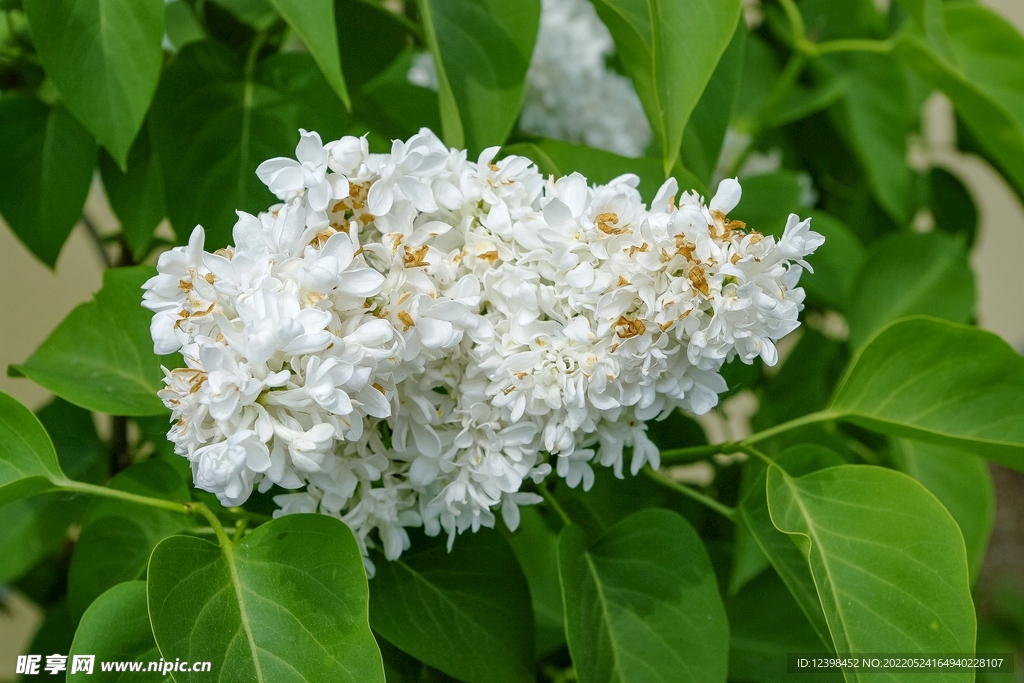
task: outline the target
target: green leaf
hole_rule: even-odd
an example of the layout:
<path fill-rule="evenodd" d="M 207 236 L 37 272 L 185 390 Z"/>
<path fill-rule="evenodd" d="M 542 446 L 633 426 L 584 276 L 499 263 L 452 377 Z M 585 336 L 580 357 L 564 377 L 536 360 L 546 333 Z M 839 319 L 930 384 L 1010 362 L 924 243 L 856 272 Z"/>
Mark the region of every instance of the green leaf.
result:
<path fill-rule="evenodd" d="M 844 465 L 793 478 L 774 465 L 768 470 L 767 491 L 772 521 L 779 530 L 788 533 L 807 561 L 838 653 L 899 652 L 903 653 L 974 652 L 976 625 L 963 540 L 955 521 L 933 495 L 914 479 L 893 470 L 863 465 Z M 879 680 L 879 675 L 847 673 L 848 682 Z M 943 676 L 948 681 L 973 681 L 973 671 Z M 881 679 L 902 680 L 897 673 Z"/>
<path fill-rule="evenodd" d="M 277 14 L 270 0 L 212 0 L 215 4 L 227 10 L 239 20 L 259 31 L 264 31 L 269 29 L 277 19 Z"/>
<path fill-rule="evenodd" d="M 0 508 L 0 545 L 5 551 L 0 557 L 0 583 L 8 583 L 22 576 L 46 556 L 59 549 L 68 539 L 69 526 L 81 516 L 88 502 L 87 498 L 64 493 L 47 493 L 10 503 Z M 105 476 L 108 453 L 96 433 L 91 414 L 56 398 L 38 413 L 39 421 L 52 437 L 61 468 L 70 478 L 97 483 Z"/>
<path fill-rule="evenodd" d="M 545 658 L 565 645 L 564 624 L 557 561 L 558 535 L 551 529 L 537 506 L 525 506 L 520 509 L 521 520 L 516 531 L 504 533 L 527 580 L 535 622 L 536 652 L 538 660 Z"/>
<path fill-rule="evenodd" d="M 319 67 L 330 86 L 347 108 L 351 110 L 351 102 L 342 71 L 338 40 L 338 34 L 335 29 L 335 13 L 334 0 L 271 0 L 274 7 L 302 40 Z"/>
<path fill-rule="evenodd" d="M 67 479 L 61 469 L 52 442 L 36 416 L 10 396 L 0 392 L 0 505 L 57 488 L 53 482 Z"/>
<path fill-rule="evenodd" d="M 539 26 L 540 0 L 519 0 L 513 3 L 502 0 L 417 0 L 427 44 L 433 55 L 438 78 L 441 121 L 444 140 L 450 146 L 468 149 L 472 156 L 489 146 L 503 144 L 511 132 L 519 114 L 523 98 L 523 88 Z"/>
<path fill-rule="evenodd" d="M 747 32 L 746 24 L 740 21 L 734 31 L 732 39 L 724 52 L 691 115 L 684 132 L 680 154 L 682 161 L 705 185 L 711 182 L 736 102 L 738 96 Z"/>
<path fill-rule="evenodd" d="M 957 176 L 940 167 L 932 167 L 928 175 L 931 212 L 937 229 L 949 234 L 966 236 L 968 246 L 973 245 L 978 225 L 978 209 L 970 192 Z"/>
<path fill-rule="evenodd" d="M 802 672 L 798 678 L 787 672 L 787 653 L 821 652 L 822 644 L 817 635 L 779 577 L 775 572 L 768 571 L 755 578 L 736 596 L 726 601 L 730 630 L 729 675 L 731 680 L 753 683 L 790 683 L 796 678 L 805 683 L 843 683 L 843 675 L 838 672 L 812 671 Z"/>
<path fill-rule="evenodd" d="M 109 683 L 135 681 L 172 683 L 170 674 L 147 671 L 150 662 L 157 662 L 162 659 L 152 634 L 147 606 L 146 581 L 129 581 L 115 586 L 101 595 L 84 614 L 77 629 L 69 652 L 67 682 L 72 683 Z M 141 662 L 141 671 L 103 671 L 98 662 Z M 74 655 L 94 655 L 97 661 L 91 672 L 79 671 L 72 674 Z"/>
<path fill-rule="evenodd" d="M 897 467 L 920 482 L 937 497 L 957 522 L 964 538 L 972 585 L 977 579 L 984 559 L 995 518 L 995 493 L 988 466 L 983 459 L 963 451 L 901 439 L 893 440 L 892 456 Z"/>
<path fill-rule="evenodd" d="M 900 63 L 889 54 L 854 53 L 835 58 L 841 64 L 840 71 L 848 81 L 843 101 L 852 145 L 867 173 L 868 181 L 877 200 L 898 225 L 905 226 L 909 224 L 915 207 L 915 178 L 907 162 L 908 136 L 918 128 L 918 114 L 911 101 L 908 86 Z"/>
<path fill-rule="evenodd" d="M 823 614 L 814 581 L 804 557 L 786 535 L 780 532 L 772 522 L 766 492 L 767 469 L 761 463 L 752 463 L 757 473 L 746 496 L 741 500 L 739 507 L 744 526 L 783 581 L 823 645 L 831 649 L 833 645 L 826 620 Z M 843 460 L 838 454 L 824 447 L 813 445 L 802 445 L 791 448 L 775 459 L 779 466 L 795 476 L 842 464 Z"/>
<path fill-rule="evenodd" d="M 42 261 L 52 267 L 55 263 L 65 241 L 78 220 L 90 186 L 97 147 L 88 132 L 60 105 L 49 107 L 36 99 L 11 92 L 0 97 L 0 147 L 5 151 L 0 156 L 0 176 L 5 179 L 0 188 L 0 214 L 25 246 Z"/>
<path fill-rule="evenodd" d="M 955 63 L 955 57 L 952 50 L 950 38 L 946 26 L 946 18 L 944 13 L 942 0 L 899 0 L 903 7 L 923 31 L 932 49 L 936 51 L 942 58 Z"/>
<path fill-rule="evenodd" d="M 65 400 L 90 410 L 117 415 L 156 415 L 167 412 L 156 393 L 162 386 L 161 363 L 174 365 L 173 361 L 155 355 L 149 329 L 151 314 L 141 307 L 142 284 L 155 273 L 150 266 L 106 270 L 103 277 L 104 285 L 91 302 L 78 305 L 17 371 Z"/>
<path fill-rule="evenodd" d="M 95 501 L 85 519 L 72 556 L 68 576 L 68 606 L 74 618 L 79 618 L 93 601 L 111 587 L 123 581 L 144 578 L 150 554 L 159 542 L 171 535 L 182 532 L 195 526 L 193 518 L 182 514 L 116 499 L 103 498 Z M 192 499 L 189 490 L 172 466 L 161 460 L 155 459 L 134 465 L 116 475 L 109 484 L 111 488 L 153 498 L 186 503 Z"/>
<path fill-rule="evenodd" d="M 777 112 L 773 114 L 769 123 L 768 127 L 778 127 L 799 121 L 827 108 L 837 101 L 845 94 L 850 83 L 848 79 L 842 76 L 825 78 L 813 87 L 806 87 L 796 83 L 791 94 Z"/>
<path fill-rule="evenodd" d="M 918 314 L 935 316 L 955 322 L 967 322 L 974 314 L 976 289 L 973 272 L 962 240 L 936 232 L 922 234 L 909 232 L 889 236 L 874 244 L 857 278 L 848 317 L 851 347 L 858 348 L 876 331 L 898 318 Z"/>
<path fill-rule="evenodd" d="M 812 229 L 825 237 L 825 243 L 807 259 L 814 269 L 813 273 L 805 272 L 799 282 L 811 299 L 842 311 L 848 310 L 854 291 L 856 279 L 866 258 L 865 248 L 850 228 L 836 218 L 822 211 L 812 210 L 806 212 L 812 219 Z"/>
<path fill-rule="evenodd" d="M 126 164 L 130 147 L 141 127 L 159 80 L 163 54 L 161 44 L 164 33 L 164 8 L 162 0 L 24 0 L 23 5 L 31 27 L 33 42 L 46 72 L 71 112 L 122 167 Z"/>
<path fill-rule="evenodd" d="M 979 329 L 929 318 L 918 317 L 898 321 L 880 331 L 861 349 L 838 388 L 827 415 L 887 434 L 964 450 L 1024 471 L 1024 359 L 997 335 Z"/>
<path fill-rule="evenodd" d="M 148 604 L 153 633 L 164 660 L 214 661 L 212 675 L 241 681 L 280 682 L 323 680 L 357 683 L 384 683 L 382 660 L 367 621 L 367 583 L 360 554 L 350 530 L 341 522 L 324 515 L 289 515 L 262 525 L 239 542 L 219 546 L 202 539 L 182 536 L 168 537 L 155 548 L 149 562 Z M 211 673 L 177 673 L 177 683 L 210 681 Z"/>
<path fill-rule="evenodd" d="M 942 57 L 924 36 L 906 31 L 896 45 L 898 55 L 931 84 L 945 92 L 981 146 L 995 161 L 1020 195 L 1024 195 L 1024 100 L 1021 96 L 1021 76 L 1024 72 L 1024 38 L 1013 25 L 997 13 L 980 5 L 963 3 L 944 5 L 945 19 L 952 52 L 959 64 Z"/>
<path fill-rule="evenodd" d="M 105 191 L 110 204 L 120 223 L 122 232 L 135 258 L 140 261 L 146 254 L 151 243 L 154 231 L 166 214 L 163 183 L 159 162 L 151 146 L 148 131 L 144 128 L 133 144 L 127 160 L 127 171 L 123 172 L 106 152 L 100 155 L 99 166 Z"/>
<path fill-rule="evenodd" d="M 559 567 L 563 596 L 567 640 L 579 683 L 650 681 L 667 681 L 711 683 L 726 680 L 728 657 L 728 623 L 712 567 L 705 549 L 695 530 L 680 516 L 668 510 L 655 509 L 638 512 L 612 527 L 593 545 L 579 526 L 567 526 L 562 532 L 559 545 Z"/>
<path fill-rule="evenodd" d="M 513 154 L 525 156 L 535 161 L 542 173 L 554 175 L 558 177 L 576 172 L 582 173 L 590 184 L 606 183 L 618 176 L 631 172 L 640 178 L 639 191 L 646 200 L 651 201 L 664 181 L 662 166 L 659 160 L 647 157 L 631 158 L 586 146 L 552 139 L 540 139 L 527 143 L 519 143 L 503 147 L 503 155 Z M 692 173 L 678 164 L 672 170 L 671 175 L 677 179 L 681 190 L 696 190 L 705 196 L 707 192 L 705 184 Z"/>
<path fill-rule="evenodd" d="M 347 133 L 350 122 L 341 105 L 308 54 L 276 54 L 262 61 L 248 75 L 240 62 L 223 47 L 204 42 L 187 45 L 163 74 L 150 122 L 153 145 L 161 164 L 169 217 L 180 240 L 186 239 L 196 225 L 202 224 L 207 230 L 207 249 L 214 249 L 229 243 L 236 209 L 256 213 L 276 201 L 254 172 L 259 163 L 269 158 L 294 155 L 300 127 L 319 132 L 325 142 Z"/>
<path fill-rule="evenodd" d="M 617 56 L 632 80 L 662 149 L 664 174 L 669 175 L 678 157 L 686 125 L 734 34 L 739 18 L 742 3 L 737 0 L 706 2 L 699 0 L 593 0 L 599 16 L 610 31 L 615 42 Z"/>
<path fill-rule="evenodd" d="M 374 630 L 395 646 L 417 659 L 466 683 L 517 683 L 534 680 L 534 632 L 529 588 L 512 550 L 499 533 L 489 530 L 459 535 L 449 553 L 443 539 L 428 539 L 420 533 L 413 534 L 413 547 L 395 561 L 389 561 L 379 555 L 374 558 L 377 574 L 370 584 L 370 619 Z"/>
<path fill-rule="evenodd" d="M 781 237 L 790 213 L 805 213 L 806 209 L 800 202 L 802 190 L 799 174 L 789 171 L 775 172 L 747 177 L 741 180 L 742 194 L 740 203 L 729 215 L 745 222 L 748 228 Z"/>
<path fill-rule="evenodd" d="M 165 30 L 169 41 L 175 50 L 180 50 L 187 45 L 204 39 L 204 31 L 194 14 L 191 7 L 183 0 L 172 0 L 165 5 Z"/>
<path fill-rule="evenodd" d="M 439 114 L 438 94 L 432 90 L 409 83 L 408 73 L 417 52 L 413 50 L 406 50 L 384 71 L 363 86 L 362 91 L 366 101 L 359 113 L 364 120 L 373 121 L 374 129 L 394 139 L 405 139 L 412 136 L 423 126 L 437 132 L 441 130 L 441 120 Z M 363 3 L 353 0 L 358 5 Z"/>

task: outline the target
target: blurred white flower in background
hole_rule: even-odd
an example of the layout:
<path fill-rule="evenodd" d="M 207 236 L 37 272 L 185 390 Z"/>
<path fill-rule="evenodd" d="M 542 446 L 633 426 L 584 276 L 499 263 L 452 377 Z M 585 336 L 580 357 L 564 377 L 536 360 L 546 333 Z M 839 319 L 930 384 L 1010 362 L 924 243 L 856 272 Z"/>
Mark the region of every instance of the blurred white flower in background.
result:
<path fill-rule="evenodd" d="M 299 491 L 276 496 L 282 514 L 313 511 L 338 517 L 354 530 L 366 556 L 372 546 L 395 560 L 408 545 L 407 526 L 449 537 L 495 523 L 495 510 L 514 529 L 521 507 L 541 500 L 526 488 L 554 473 L 571 486 L 592 486 L 595 466 L 610 467 L 617 476 L 660 464 L 660 453 L 646 435 L 646 423 L 682 408 L 701 415 L 714 407 L 727 386 L 718 370 L 729 359 L 777 361 L 775 342 L 797 327 L 804 294 L 798 283 L 805 260 L 824 240 L 794 214 L 779 241 L 728 217 L 742 195 L 738 181 L 725 179 L 710 203 L 667 180 L 649 206 L 642 202 L 633 174 L 593 187 L 581 174 L 545 179 L 527 158 L 494 159 L 495 147 L 471 161 L 464 150 L 448 149 L 426 129 L 383 154 L 369 154 L 364 139 L 349 137 L 323 145 L 318 135 L 303 131 L 296 160 L 274 159 L 260 165 L 259 175 L 283 202 L 256 216 L 239 212 L 233 247 L 205 252 L 203 228 L 197 227 L 188 244 L 161 255 L 157 275 L 147 283 L 144 304 L 154 312 L 152 334 L 160 354 L 180 350 L 187 366 L 169 370 L 161 397 L 172 412 L 171 438 L 178 453 L 191 461 L 196 485 L 217 494 L 225 505 L 242 504 L 254 487 L 267 492 L 273 485 Z"/>

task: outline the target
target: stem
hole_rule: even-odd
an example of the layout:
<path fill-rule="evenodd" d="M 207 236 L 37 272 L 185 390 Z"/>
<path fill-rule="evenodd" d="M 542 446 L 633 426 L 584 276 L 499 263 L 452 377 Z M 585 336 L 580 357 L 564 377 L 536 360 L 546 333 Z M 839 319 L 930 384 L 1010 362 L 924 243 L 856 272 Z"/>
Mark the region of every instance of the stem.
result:
<path fill-rule="evenodd" d="M 83 213 L 80 219 L 96 248 L 104 268 L 113 268 L 114 264 L 103 243 L 103 239 L 95 225 L 88 216 Z"/>
<path fill-rule="evenodd" d="M 804 52 L 799 50 L 792 53 L 778 80 L 775 84 L 769 96 L 768 100 L 762 108 L 758 118 L 763 121 L 769 121 L 788 99 L 793 89 L 797 79 L 805 64 L 807 56 Z"/>
<path fill-rule="evenodd" d="M 111 455 L 111 469 L 113 475 L 129 467 L 132 463 L 129 450 L 128 439 L 128 419 L 123 416 L 112 416 L 111 423 L 110 453 Z"/>
<path fill-rule="evenodd" d="M 773 458 L 763 452 L 748 445 L 741 445 L 741 450 L 749 455 L 761 459 L 767 466 L 778 465 L 778 464 Z"/>
<path fill-rule="evenodd" d="M 739 445 L 733 442 L 723 442 L 725 443 L 703 445 L 666 450 L 661 452 L 661 466 L 669 466 L 682 463 L 687 463 L 720 453 L 733 453 L 739 450 Z"/>
<path fill-rule="evenodd" d="M 538 487 L 538 489 L 547 504 L 554 510 L 565 525 L 572 526 L 572 520 L 547 487 L 546 483 L 542 482 Z"/>
<path fill-rule="evenodd" d="M 778 0 L 784 11 L 790 24 L 793 36 L 794 45 L 799 46 L 802 42 L 806 41 L 806 29 L 804 21 L 799 9 L 793 0 Z"/>
<path fill-rule="evenodd" d="M 228 537 L 220 521 L 212 511 L 204 504 L 200 502 L 196 502 L 188 505 L 190 511 L 203 517 L 207 520 L 214 531 L 222 548 L 226 550 L 230 548 L 232 542 Z"/>
<path fill-rule="evenodd" d="M 835 419 L 837 415 L 828 411 L 822 411 L 806 415 L 754 434 L 737 444 L 740 451 L 748 452 L 748 445 L 759 442 L 788 431 L 808 425 Z"/>
<path fill-rule="evenodd" d="M 244 518 L 241 518 L 236 521 L 234 534 L 232 539 L 234 543 L 240 540 L 244 534 L 247 528 L 248 520 Z"/>
<path fill-rule="evenodd" d="M 893 48 L 893 43 L 887 40 L 853 39 L 843 39 L 827 41 L 817 44 L 809 43 L 813 48 L 813 56 L 819 56 L 830 53 L 841 52 L 863 52 L 884 53 L 891 52 Z"/>
<path fill-rule="evenodd" d="M 172 511 L 188 515 L 192 510 L 193 504 L 181 503 L 140 495 L 107 487 L 66 479 L 53 479 L 53 483 L 62 490 L 84 493 L 123 500 L 129 502 Z"/>
<path fill-rule="evenodd" d="M 644 468 L 644 474 L 656 482 L 671 489 L 681 493 L 717 512 L 731 521 L 735 522 L 737 513 L 735 508 L 731 508 L 708 496 L 694 489 L 684 485 L 669 478 L 650 468 Z"/>

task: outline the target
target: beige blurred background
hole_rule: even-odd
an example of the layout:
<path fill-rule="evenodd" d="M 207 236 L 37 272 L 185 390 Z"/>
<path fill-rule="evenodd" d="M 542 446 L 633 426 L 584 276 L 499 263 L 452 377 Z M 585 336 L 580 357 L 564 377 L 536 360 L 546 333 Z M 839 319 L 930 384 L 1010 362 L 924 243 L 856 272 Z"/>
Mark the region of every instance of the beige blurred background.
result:
<path fill-rule="evenodd" d="M 937 95 L 926 106 L 926 135 L 914 157 L 919 161 L 931 161 L 955 173 L 967 184 L 979 206 L 981 226 L 973 260 L 979 291 L 978 319 L 982 326 L 998 334 L 1017 349 L 1024 350 L 1024 266 L 1019 255 L 1024 254 L 1024 208 L 1002 178 L 980 159 L 954 151 L 954 130 L 949 102 Z M 76 305 L 86 301 L 101 287 L 102 264 L 83 224 L 75 227 L 53 271 L 36 260 L 20 243 L 0 219 L 0 272 L 10 289 L 0 308 L 5 322 L 0 326 L 0 389 L 33 408 L 43 406 L 50 394 L 26 380 L 6 377 L 7 365 L 23 362 Z M 996 475 L 999 508 L 993 541 L 994 551 L 986 563 L 1024 576 L 1024 562 L 1020 550 L 1024 532 L 1021 505 L 1024 501 L 1024 477 L 1003 470 Z M 9 601 L 10 613 L 0 612 L 0 681 L 11 680 L 17 654 L 27 647 L 40 621 L 40 611 L 30 602 L 15 595 Z M 112 232 L 116 225 L 99 184 L 94 184 L 86 206 L 87 213 L 103 232 Z M 988 0 L 984 3 L 1002 12 L 1024 33 L 1024 0 Z"/>

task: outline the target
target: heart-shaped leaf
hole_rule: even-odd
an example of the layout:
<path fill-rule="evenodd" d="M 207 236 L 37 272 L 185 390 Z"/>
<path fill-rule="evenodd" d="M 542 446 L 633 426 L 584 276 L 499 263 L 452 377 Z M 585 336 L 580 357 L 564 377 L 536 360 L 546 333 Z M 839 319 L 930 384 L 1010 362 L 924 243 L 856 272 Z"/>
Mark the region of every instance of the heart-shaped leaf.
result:
<path fill-rule="evenodd" d="M 378 556 L 376 563 L 377 574 L 370 584 L 370 619 L 374 630 L 395 646 L 425 663 L 467 683 L 520 683 L 534 680 L 534 646 L 533 619 L 529 588 L 512 550 L 500 534 L 490 529 L 458 537 L 449 554 L 442 539 L 429 539 L 421 534 L 413 534 L 413 548 L 393 562 Z"/>
<path fill-rule="evenodd" d="M 767 475 L 767 493 L 772 522 L 792 539 L 809 565 L 832 639 L 839 653 L 899 652 L 903 653 L 974 652 L 976 624 L 963 539 L 955 521 L 935 497 L 913 478 L 892 470 L 862 464 L 832 467 L 795 478 L 773 465 Z M 946 674 L 943 680 L 973 682 L 974 671 Z M 846 673 L 850 683 L 875 680 L 875 674 Z M 891 681 L 901 680 L 898 674 L 887 676 Z"/>
<path fill-rule="evenodd" d="M 367 584 L 361 556 L 350 530 L 341 522 L 325 515 L 290 515 L 262 525 L 238 543 L 215 544 L 195 537 L 173 536 L 162 541 L 154 550 L 149 563 L 148 606 L 154 635 L 164 660 L 212 661 L 212 676 L 244 681 L 284 683 L 326 680 L 348 683 L 384 683 L 383 663 L 367 621 Z M 179 672 L 174 675 L 178 683 L 209 681 L 211 673 Z"/>
<path fill-rule="evenodd" d="M 60 467 L 54 447 L 44 428 L 34 414 L 7 394 L 0 393 L 0 506 L 15 500 L 58 488 L 54 483 L 66 479 Z"/>
<path fill-rule="evenodd" d="M 565 527 L 559 542 L 559 570 L 562 587 L 567 641 L 579 683 L 661 681 L 713 683 L 726 680 L 728 659 L 728 627 L 725 611 L 707 552 L 694 529 L 679 514 L 663 509 L 649 509 L 635 513 L 610 528 L 595 544 L 579 526 Z"/>

